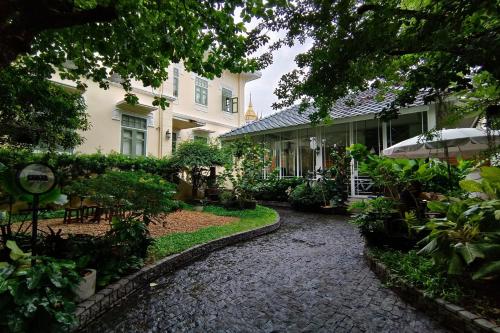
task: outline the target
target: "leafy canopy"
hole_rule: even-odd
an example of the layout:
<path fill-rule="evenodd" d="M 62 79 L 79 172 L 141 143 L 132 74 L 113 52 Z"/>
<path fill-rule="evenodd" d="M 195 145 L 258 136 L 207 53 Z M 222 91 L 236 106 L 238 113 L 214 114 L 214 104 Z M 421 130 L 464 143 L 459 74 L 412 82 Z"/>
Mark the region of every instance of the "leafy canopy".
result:
<path fill-rule="evenodd" d="M 470 89 L 474 75 L 487 72 L 491 77 L 490 85 L 497 86 L 500 76 L 500 46 L 500 1 L 436 0 L 375 0 L 371 1 L 341 0 L 330 1 L 298 0 L 280 8 L 276 19 L 269 24 L 274 29 L 287 29 L 286 37 L 277 43 L 275 47 L 309 39 L 314 43 L 310 50 L 296 57 L 297 69 L 283 76 L 276 91 L 280 101 L 273 106 L 279 108 L 289 106 L 299 101 L 305 106 L 311 105 L 319 108 L 316 116 L 326 117 L 333 102 L 349 93 L 367 89 L 371 86 L 383 87 L 382 92 L 390 87 L 397 87 L 397 101 L 392 107 L 407 105 L 412 102 L 420 89 L 428 88 L 429 99 L 439 99 L 444 92 Z M 493 104 L 498 104 L 500 94 L 496 93 Z"/>
<path fill-rule="evenodd" d="M 47 82 L 57 71 L 61 78 L 75 81 L 80 89 L 85 89 L 84 80 L 93 80 L 103 88 L 109 87 L 109 78 L 112 74 L 119 78 L 126 93 L 125 99 L 132 104 L 138 101 L 131 89 L 132 81 L 139 81 L 146 87 L 159 88 L 168 77 L 168 66 L 172 63 L 182 63 L 187 70 L 209 78 L 221 75 L 225 69 L 234 72 L 253 71 L 268 62 L 268 58 L 250 58 L 250 54 L 268 39 L 258 30 L 247 31 L 244 22 L 249 22 L 253 18 L 267 18 L 273 14 L 272 8 L 277 1 L 245 0 L 182 0 L 139 1 L 127 0 L 53 0 L 38 2 L 22 0 L 0 3 L 0 114 L 5 126 L 15 129 L 15 134 L 7 132 L 7 143 L 21 143 L 34 146 L 42 142 L 53 148 L 59 145 L 65 148 L 75 146 L 81 142 L 81 137 L 74 131 L 87 129 L 87 123 L 83 112 L 84 104 L 81 98 L 64 92 Z M 23 131 L 30 120 L 38 122 L 35 130 L 27 132 L 28 139 L 18 137 L 17 132 Z M 154 104 L 166 108 L 166 99 L 158 95 Z M 60 115 L 63 109 L 68 109 L 65 120 Z M 60 129 L 73 133 L 65 136 L 59 133 Z M 46 132 L 43 136 L 36 131 L 46 128 Z M 236 12 L 242 22 L 236 22 Z"/>

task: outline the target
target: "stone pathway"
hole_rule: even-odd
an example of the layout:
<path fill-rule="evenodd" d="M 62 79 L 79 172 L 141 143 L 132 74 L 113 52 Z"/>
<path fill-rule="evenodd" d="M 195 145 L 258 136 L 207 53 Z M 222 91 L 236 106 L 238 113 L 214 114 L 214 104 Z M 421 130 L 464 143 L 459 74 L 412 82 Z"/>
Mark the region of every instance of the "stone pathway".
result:
<path fill-rule="evenodd" d="M 425 315 L 402 301 L 391 291 L 385 288 L 367 266 L 362 256 L 363 244 L 355 228 L 338 218 L 323 215 L 305 214 L 281 210 L 283 226 L 275 233 L 210 254 L 206 259 L 196 262 L 172 275 L 161 278 L 155 282 L 159 285 L 135 294 L 127 303 L 114 309 L 92 325 L 89 332 L 446 332 L 441 327 Z"/>

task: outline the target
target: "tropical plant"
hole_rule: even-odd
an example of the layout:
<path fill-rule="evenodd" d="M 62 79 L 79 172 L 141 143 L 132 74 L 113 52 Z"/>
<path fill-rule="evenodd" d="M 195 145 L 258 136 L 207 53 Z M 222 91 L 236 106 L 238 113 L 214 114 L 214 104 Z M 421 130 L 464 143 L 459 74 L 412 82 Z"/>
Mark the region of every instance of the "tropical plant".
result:
<path fill-rule="evenodd" d="M 90 268 L 98 270 L 97 279 L 97 286 L 102 287 L 130 272 L 139 269 L 143 266 L 148 247 L 153 243 L 147 227 L 144 222 L 129 218 L 121 218 L 115 217 L 112 221 L 110 230 L 104 236 L 76 235 L 70 235 L 63 237 L 58 234 L 47 235 L 42 237 L 41 243 L 38 249 L 45 255 L 68 260 L 73 260 L 76 264 L 76 268 L 80 271 Z"/>
<path fill-rule="evenodd" d="M 230 157 L 228 161 L 224 166 L 224 172 L 221 181 L 229 182 L 237 199 L 241 202 L 254 200 L 254 191 L 257 185 L 261 182 L 263 170 L 270 162 L 264 158 L 266 153 L 266 149 L 263 145 L 256 143 L 249 137 L 230 142 L 224 149 L 226 153 Z"/>
<path fill-rule="evenodd" d="M 369 153 L 365 146 L 358 144 L 351 146 L 348 150 L 358 163 L 359 173 L 369 176 L 373 182 L 374 188 L 379 190 L 381 194 L 388 196 L 397 201 L 401 202 L 400 208 L 402 209 L 401 217 L 403 217 L 405 211 L 414 210 L 418 218 L 423 218 L 423 210 L 420 205 L 418 199 L 419 195 L 423 192 L 436 192 L 461 196 L 464 190 L 459 187 L 459 181 L 463 180 L 470 171 L 472 166 L 472 161 L 460 161 L 457 166 L 450 166 L 451 174 L 451 179 L 449 175 L 447 163 L 434 159 L 423 160 L 421 159 L 394 159 Z"/>
<path fill-rule="evenodd" d="M 419 253 L 430 254 L 436 262 L 446 266 L 449 274 L 471 274 L 473 279 L 496 278 L 500 276 L 500 201 L 496 197 L 500 184 L 499 169 L 494 167 L 483 167 L 480 172 L 483 178 L 482 182 L 462 181 L 461 185 L 464 189 L 476 192 L 486 191 L 487 200 L 474 197 L 464 199 L 450 198 L 445 201 L 434 201 L 427 203 L 430 211 L 445 214 L 444 219 L 432 218 L 423 228 L 429 229 L 430 233 L 422 242 L 423 246 Z"/>
<path fill-rule="evenodd" d="M 395 227 L 398 216 L 397 202 L 390 198 L 378 197 L 373 199 L 356 201 L 351 203 L 348 210 L 355 213 L 354 214 L 350 221 L 350 222 L 358 227 L 360 232 L 369 242 L 377 244 L 385 244 L 396 228 Z"/>
<path fill-rule="evenodd" d="M 325 173 L 326 178 L 324 184 L 329 195 L 330 202 L 334 204 L 335 207 L 345 207 L 348 197 L 348 186 L 351 157 L 348 151 L 342 146 L 335 146 L 330 153 L 332 166 Z"/>
<path fill-rule="evenodd" d="M 192 186 L 192 196 L 195 200 L 198 196 L 198 190 L 206 183 L 210 167 L 219 166 L 224 165 L 227 160 L 227 156 L 223 152 L 217 145 L 204 142 L 204 141 L 199 140 L 182 142 L 177 148 L 172 158 L 173 165 L 180 169 L 185 170 L 189 175 Z"/>
<path fill-rule="evenodd" d="M 10 252 L 10 261 L 0 263 L 0 328 L 2 332 L 34 332 L 38 331 L 51 332 L 66 332 L 76 324 L 74 299 L 75 295 L 73 291 L 81 278 L 76 269 L 74 261 L 56 259 L 42 256 L 34 257 L 21 251 L 15 242 L 8 240 L 6 245 Z M 32 260 L 35 264 L 31 265 Z"/>

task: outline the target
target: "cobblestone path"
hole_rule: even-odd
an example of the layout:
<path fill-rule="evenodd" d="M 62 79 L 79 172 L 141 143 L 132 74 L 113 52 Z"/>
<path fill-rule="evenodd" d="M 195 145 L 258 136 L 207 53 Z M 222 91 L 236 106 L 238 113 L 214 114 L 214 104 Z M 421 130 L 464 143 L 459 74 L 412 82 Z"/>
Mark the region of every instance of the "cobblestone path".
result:
<path fill-rule="evenodd" d="M 212 253 L 208 257 L 156 281 L 157 286 L 137 293 L 125 304 L 114 309 L 92 325 L 90 332 L 420 332 L 446 332 L 433 321 L 401 300 L 392 292 L 384 287 L 365 264 L 362 254 L 363 244 L 356 230 L 342 219 L 323 215 L 303 214 L 284 210 L 280 212 L 283 224 L 281 229 L 272 234 Z"/>

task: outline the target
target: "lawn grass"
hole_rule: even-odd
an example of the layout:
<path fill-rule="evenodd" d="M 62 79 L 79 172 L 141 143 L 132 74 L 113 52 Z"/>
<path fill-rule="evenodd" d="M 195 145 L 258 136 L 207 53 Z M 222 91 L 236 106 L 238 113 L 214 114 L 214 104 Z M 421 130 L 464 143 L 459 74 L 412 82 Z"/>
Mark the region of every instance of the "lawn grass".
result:
<path fill-rule="evenodd" d="M 268 225 L 275 221 L 277 214 L 274 210 L 259 205 L 255 210 L 230 211 L 221 207 L 211 206 L 207 206 L 203 208 L 205 212 L 221 216 L 230 216 L 239 218 L 237 222 L 219 226 L 213 226 L 201 229 L 194 232 L 176 233 L 157 238 L 150 248 L 149 254 L 150 260 L 158 260 L 169 255 L 181 252 L 196 245 L 205 243 L 222 237 Z"/>

